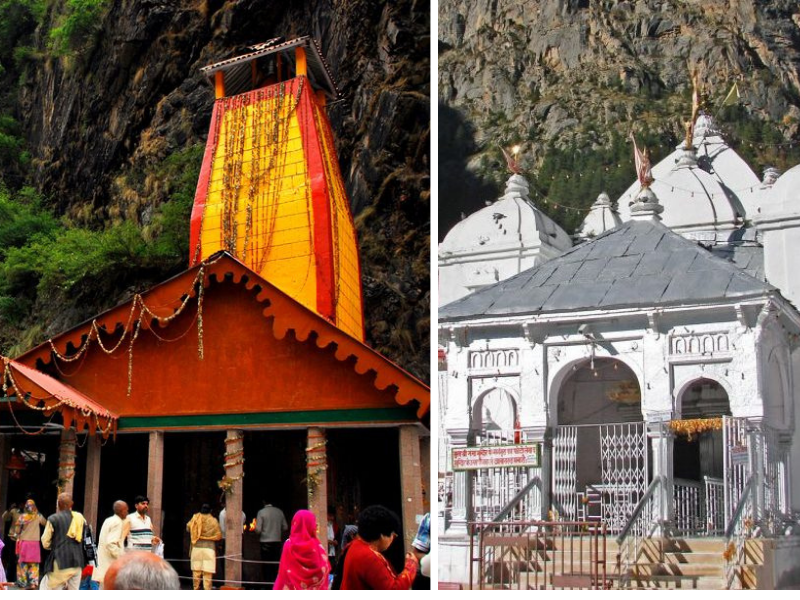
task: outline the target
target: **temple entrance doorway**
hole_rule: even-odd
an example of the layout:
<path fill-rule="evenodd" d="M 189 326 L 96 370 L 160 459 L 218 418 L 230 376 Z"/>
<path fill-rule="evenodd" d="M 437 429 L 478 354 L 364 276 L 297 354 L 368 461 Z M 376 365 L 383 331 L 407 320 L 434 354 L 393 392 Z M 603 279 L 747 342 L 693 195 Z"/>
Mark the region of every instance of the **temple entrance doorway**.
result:
<path fill-rule="evenodd" d="M 685 535 L 720 535 L 724 526 L 724 500 L 725 470 L 723 418 L 731 414 L 727 391 L 717 382 L 707 378 L 700 378 L 688 384 L 679 397 L 678 408 L 680 418 L 673 422 L 672 429 L 675 434 L 673 449 L 673 473 L 675 490 L 674 499 L 676 527 Z"/>
<path fill-rule="evenodd" d="M 553 473 L 552 488 L 555 508 L 564 520 L 593 520 L 605 522 L 610 532 L 620 532 L 649 484 L 651 461 L 646 429 L 641 412 L 641 394 L 638 381 L 633 371 L 620 360 L 593 357 L 572 365 L 558 392 L 557 423 L 553 441 Z"/>

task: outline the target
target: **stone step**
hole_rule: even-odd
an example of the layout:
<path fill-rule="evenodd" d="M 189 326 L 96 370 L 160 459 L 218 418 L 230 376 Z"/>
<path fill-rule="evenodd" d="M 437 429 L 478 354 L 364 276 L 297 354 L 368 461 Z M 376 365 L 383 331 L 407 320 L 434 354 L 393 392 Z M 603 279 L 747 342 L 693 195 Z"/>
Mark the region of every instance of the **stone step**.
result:
<path fill-rule="evenodd" d="M 675 552 L 665 553 L 663 561 L 667 564 L 697 564 L 724 565 L 726 561 L 723 555 L 723 551 L 721 550 L 718 552 Z"/>
<path fill-rule="evenodd" d="M 687 576 L 691 577 L 698 576 L 724 576 L 725 572 L 724 565 L 718 565 L 696 564 L 689 563 L 678 565 L 672 565 L 659 563 L 653 564 L 638 564 L 633 567 L 634 573 L 638 573 L 641 576 Z"/>
<path fill-rule="evenodd" d="M 693 577 L 681 576 L 656 575 L 645 577 L 632 577 L 628 586 L 632 589 L 700 589 L 707 590 L 726 589 L 724 577 L 705 577 L 697 576 Z"/>

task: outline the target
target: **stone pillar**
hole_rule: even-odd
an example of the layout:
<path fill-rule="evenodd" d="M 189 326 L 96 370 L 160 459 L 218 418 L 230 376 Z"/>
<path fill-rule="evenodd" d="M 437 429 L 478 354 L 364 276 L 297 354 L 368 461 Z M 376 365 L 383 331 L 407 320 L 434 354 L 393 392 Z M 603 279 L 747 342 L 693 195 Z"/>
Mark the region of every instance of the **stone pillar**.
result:
<path fill-rule="evenodd" d="M 400 474 L 401 480 L 403 532 L 405 549 L 410 552 L 412 542 L 416 534 L 419 523 L 423 515 L 423 502 L 419 426 L 415 425 L 402 425 L 399 430 Z"/>
<path fill-rule="evenodd" d="M 674 527 L 675 516 L 674 511 L 674 477 L 673 472 L 674 468 L 674 435 L 667 425 L 667 422 L 658 422 L 647 423 L 648 433 L 652 446 L 653 466 L 653 475 L 654 479 L 662 476 L 664 484 L 656 497 L 656 502 L 658 506 L 659 524 L 658 529 L 655 535 L 667 535 Z"/>
<path fill-rule="evenodd" d="M 76 431 L 71 427 L 62 430 L 61 442 L 59 448 L 58 481 L 58 492 L 73 495 L 76 452 Z"/>
<path fill-rule="evenodd" d="M 552 484 L 553 478 L 553 429 L 548 427 L 544 433 L 541 445 L 541 471 L 542 489 L 540 513 L 539 519 L 546 521 L 552 506 L 553 494 Z"/>
<path fill-rule="evenodd" d="M 242 562 L 243 550 L 242 546 L 243 534 L 241 520 L 243 497 L 243 467 L 244 457 L 243 434 L 242 430 L 228 430 L 225 442 L 224 468 L 226 480 L 230 483 L 230 487 L 226 494 L 226 513 L 225 556 L 236 558 L 233 560 L 225 559 L 225 579 L 232 587 L 241 587 L 242 573 Z"/>
<path fill-rule="evenodd" d="M 452 504 L 452 509 L 450 523 L 447 532 L 456 535 L 467 535 L 467 487 L 468 471 L 453 471 Z M 466 436 L 451 434 L 452 448 L 463 448 L 466 444 Z"/>
<path fill-rule="evenodd" d="M 306 449 L 308 508 L 315 515 L 319 527 L 318 538 L 323 547 L 327 549 L 327 509 L 328 505 L 327 482 L 327 456 L 326 447 L 327 439 L 325 430 L 317 427 L 310 427 L 307 431 L 307 444 Z"/>
<path fill-rule="evenodd" d="M 6 435 L 0 435 L 0 514 L 6 511 L 8 507 L 10 499 L 8 497 L 8 491 L 9 471 L 4 467 L 9 462 L 11 455 L 11 439 Z"/>
<path fill-rule="evenodd" d="M 162 535 L 162 509 L 164 442 L 164 431 L 154 431 L 149 434 L 148 468 L 147 485 L 147 495 L 150 501 L 148 513 L 152 521 L 154 530 L 159 537 Z"/>
<path fill-rule="evenodd" d="M 747 431 L 748 441 L 749 460 L 751 469 L 751 475 L 754 481 L 754 485 L 752 501 L 753 509 L 753 520 L 755 526 L 763 526 L 763 522 L 765 514 L 765 487 L 766 483 L 765 479 L 764 460 L 764 440 L 763 429 L 760 423 L 755 425 L 748 425 Z"/>
<path fill-rule="evenodd" d="M 101 456 L 101 439 L 99 435 L 89 435 L 86 445 L 87 449 L 84 501 L 82 512 L 95 535 L 94 539 L 96 543 L 99 533 L 97 528 L 97 524 L 99 497 L 99 487 Z"/>

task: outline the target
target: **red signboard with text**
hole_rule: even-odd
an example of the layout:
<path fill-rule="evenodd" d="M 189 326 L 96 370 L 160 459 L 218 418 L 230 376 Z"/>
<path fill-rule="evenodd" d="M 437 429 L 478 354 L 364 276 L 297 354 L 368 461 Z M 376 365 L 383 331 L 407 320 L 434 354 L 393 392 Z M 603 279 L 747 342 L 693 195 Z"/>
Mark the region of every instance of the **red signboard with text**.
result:
<path fill-rule="evenodd" d="M 540 444 L 518 444 L 516 445 L 506 445 L 456 448 L 452 450 L 453 471 L 503 467 L 540 467 Z"/>

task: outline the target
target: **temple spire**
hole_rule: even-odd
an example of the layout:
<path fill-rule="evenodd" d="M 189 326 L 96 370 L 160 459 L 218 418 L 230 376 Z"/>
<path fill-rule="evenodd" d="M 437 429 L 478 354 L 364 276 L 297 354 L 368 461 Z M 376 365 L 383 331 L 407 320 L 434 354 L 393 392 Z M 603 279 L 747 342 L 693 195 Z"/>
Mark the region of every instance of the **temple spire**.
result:
<path fill-rule="evenodd" d="M 690 118 L 685 124 L 686 132 L 685 145 L 685 149 L 690 150 L 694 147 L 694 129 L 701 107 L 701 93 L 697 71 L 694 70 L 691 77 L 693 89 L 692 98 L 692 110 Z"/>
<path fill-rule="evenodd" d="M 355 227 L 337 158 L 331 127 L 325 110 L 326 98 L 336 98 L 339 92 L 315 40 L 305 37 L 287 41 L 276 39 L 251 47 L 248 53 L 219 62 L 202 69 L 217 91 L 212 120 L 191 219 L 190 258 L 192 266 L 223 250 L 295 300 L 355 338 L 364 340 L 361 277 Z"/>

